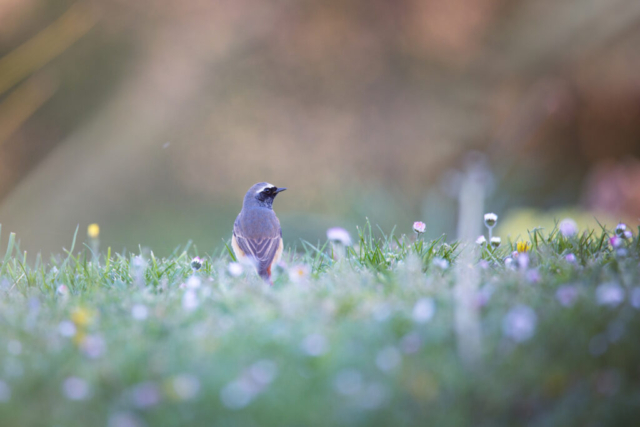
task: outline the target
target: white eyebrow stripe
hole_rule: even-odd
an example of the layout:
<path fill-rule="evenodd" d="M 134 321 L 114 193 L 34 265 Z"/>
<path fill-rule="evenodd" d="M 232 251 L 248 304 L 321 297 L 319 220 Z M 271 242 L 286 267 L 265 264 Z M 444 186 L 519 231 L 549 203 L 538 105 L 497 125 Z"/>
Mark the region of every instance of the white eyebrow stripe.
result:
<path fill-rule="evenodd" d="M 256 195 L 257 194 L 261 192 L 265 189 L 271 187 L 275 187 L 275 186 L 269 183 L 265 183 L 267 184 L 261 188 L 260 189 L 256 191 Z"/>

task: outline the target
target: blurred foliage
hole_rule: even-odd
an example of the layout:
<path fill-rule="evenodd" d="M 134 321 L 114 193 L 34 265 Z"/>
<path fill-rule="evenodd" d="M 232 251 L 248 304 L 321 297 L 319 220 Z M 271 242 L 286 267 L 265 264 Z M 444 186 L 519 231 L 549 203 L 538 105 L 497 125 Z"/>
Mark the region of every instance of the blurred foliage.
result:
<path fill-rule="evenodd" d="M 529 234 L 534 228 L 542 230 L 548 233 L 557 228 L 558 223 L 563 220 L 568 218 L 574 221 L 579 229 L 599 229 L 602 225 L 610 229 L 615 227 L 618 223 L 623 222 L 624 218 L 616 218 L 611 215 L 586 211 L 580 208 L 566 209 L 550 211 L 544 211 L 533 209 L 514 209 L 507 212 L 504 220 L 500 222 L 496 232 L 497 234 L 513 240 L 520 238 L 527 238 Z"/>
<path fill-rule="evenodd" d="M 0 268 L 0 367 L 0 418 L 8 425 L 32 426 L 46 424 L 127 426 L 202 425 L 440 425 L 636 425 L 637 405 L 640 312 L 639 272 L 640 246 L 638 231 L 615 245 L 609 244 L 612 231 L 581 232 L 572 237 L 536 232 L 526 256 L 529 263 L 513 262 L 512 246 L 505 244 L 496 249 L 479 248 L 473 252 L 480 281 L 476 296 L 484 350 L 475 367 L 461 363 L 454 326 L 456 261 L 421 263 L 421 253 L 446 255 L 446 245 L 421 239 L 395 246 L 389 238 L 374 238 L 366 227 L 355 250 L 335 261 L 325 245 L 325 268 L 315 277 L 290 273 L 300 266 L 315 263 L 317 251 L 288 255 L 278 269 L 274 287 L 270 287 L 245 267 L 234 273 L 224 253 L 204 257 L 195 270 L 190 259 L 200 251 L 188 245 L 163 258 L 151 252 L 96 255 L 87 248 L 76 248 L 48 262 L 26 263 L 12 239 Z M 580 255 L 577 262 L 566 258 L 568 250 Z"/>

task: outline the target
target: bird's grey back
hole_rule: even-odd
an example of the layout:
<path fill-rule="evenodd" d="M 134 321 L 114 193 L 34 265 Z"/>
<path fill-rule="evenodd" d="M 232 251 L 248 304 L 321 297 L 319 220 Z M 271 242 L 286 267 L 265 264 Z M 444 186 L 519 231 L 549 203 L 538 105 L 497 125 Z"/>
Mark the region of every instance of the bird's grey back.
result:
<path fill-rule="evenodd" d="M 236 220 L 236 226 L 240 229 L 243 236 L 251 236 L 251 238 L 272 238 L 281 235 L 280 223 L 276 215 L 272 209 L 261 207 L 244 207 Z"/>

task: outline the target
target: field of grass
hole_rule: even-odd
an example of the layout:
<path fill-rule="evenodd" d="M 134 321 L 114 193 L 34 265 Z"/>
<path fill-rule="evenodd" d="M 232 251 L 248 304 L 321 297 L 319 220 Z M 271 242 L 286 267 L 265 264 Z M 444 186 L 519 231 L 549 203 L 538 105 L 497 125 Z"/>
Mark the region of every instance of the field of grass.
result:
<path fill-rule="evenodd" d="M 12 235 L 0 269 L 0 426 L 343 426 L 424 426 L 602 426 L 637 425 L 640 414 L 640 242 L 637 231 L 617 238 L 613 230 L 592 231 L 563 236 L 558 230 L 534 230 L 522 243 L 502 241 L 501 246 L 447 244 L 444 239 L 426 242 L 415 235 L 392 237 L 363 228 L 353 246 L 299 244 L 297 251 L 290 248 L 276 272 L 273 287 L 263 282 L 247 267 L 234 263 L 226 248 L 209 256 L 188 245 L 161 259 L 145 248 L 136 253 L 96 252 L 98 240 L 82 248 L 74 247 L 59 257 L 28 264 Z M 473 301 L 465 330 L 455 319 L 466 302 Z M 467 279 L 467 298 L 455 291 Z"/>

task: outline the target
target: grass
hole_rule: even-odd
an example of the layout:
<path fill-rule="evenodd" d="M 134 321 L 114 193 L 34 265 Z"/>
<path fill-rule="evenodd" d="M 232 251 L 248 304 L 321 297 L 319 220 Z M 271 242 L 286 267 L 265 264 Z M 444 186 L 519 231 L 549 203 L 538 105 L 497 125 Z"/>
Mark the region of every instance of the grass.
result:
<path fill-rule="evenodd" d="M 473 247 L 474 267 L 480 282 L 476 296 L 483 352 L 473 366 L 460 361 L 454 317 L 457 302 L 454 291 L 462 246 L 439 239 L 428 242 L 414 236 L 389 236 L 367 225 L 359 231 L 354 247 L 302 244 L 287 251 L 271 288 L 246 268 L 237 278 L 229 272 L 232 256 L 224 246 L 217 254 L 202 254 L 189 244 L 163 259 L 142 248 L 138 253 L 97 253 L 91 244 L 78 249 L 75 236 L 70 250 L 46 262 L 39 258 L 30 266 L 12 234 L 0 271 L 0 419 L 5 426 L 304 426 L 376 425 L 385 426 L 527 425 L 534 426 L 636 425 L 640 409 L 640 284 L 638 232 L 614 248 L 610 242 L 612 233 L 604 229 L 564 238 L 558 231 L 533 230 L 527 238 L 532 248 L 525 254 L 512 254 L 518 242 L 504 242 L 499 248 Z M 197 255 L 203 258 L 202 268 L 194 272 L 190 261 Z"/>

